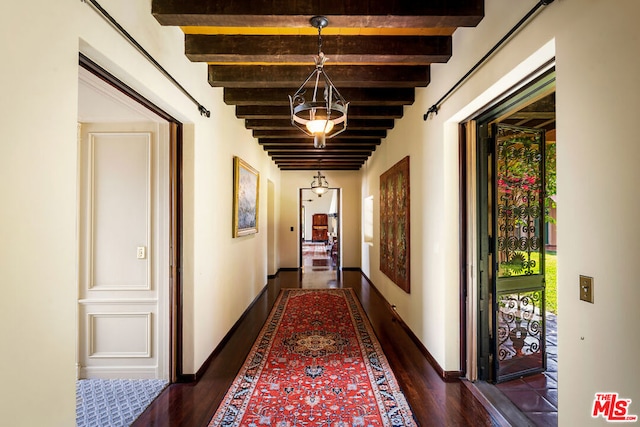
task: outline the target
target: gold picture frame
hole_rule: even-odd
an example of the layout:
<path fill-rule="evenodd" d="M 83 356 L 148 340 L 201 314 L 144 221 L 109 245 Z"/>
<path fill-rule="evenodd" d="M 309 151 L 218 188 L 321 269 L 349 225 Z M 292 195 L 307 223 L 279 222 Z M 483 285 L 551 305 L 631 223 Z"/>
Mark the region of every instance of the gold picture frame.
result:
<path fill-rule="evenodd" d="M 259 218 L 258 214 L 259 202 L 259 172 L 238 156 L 234 156 L 234 180 L 233 203 L 233 238 L 257 233 Z"/>

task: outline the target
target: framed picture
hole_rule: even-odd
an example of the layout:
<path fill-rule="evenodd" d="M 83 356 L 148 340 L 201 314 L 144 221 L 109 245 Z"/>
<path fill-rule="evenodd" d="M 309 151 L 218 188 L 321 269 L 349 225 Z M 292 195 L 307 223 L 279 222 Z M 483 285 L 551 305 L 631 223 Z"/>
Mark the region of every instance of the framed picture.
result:
<path fill-rule="evenodd" d="M 234 156 L 234 165 L 233 220 L 233 237 L 237 237 L 257 233 L 258 229 L 259 184 L 259 172 L 237 156 Z"/>
<path fill-rule="evenodd" d="M 409 158 L 408 155 L 380 176 L 380 270 L 402 289 L 406 292 L 410 293 L 410 217 Z"/>

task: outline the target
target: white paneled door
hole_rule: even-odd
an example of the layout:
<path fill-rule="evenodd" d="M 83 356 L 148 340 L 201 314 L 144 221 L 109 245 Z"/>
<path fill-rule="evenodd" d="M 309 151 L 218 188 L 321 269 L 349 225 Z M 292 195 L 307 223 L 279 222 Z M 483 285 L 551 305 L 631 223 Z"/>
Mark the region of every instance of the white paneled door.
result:
<path fill-rule="evenodd" d="M 167 125 L 160 123 L 128 124 L 80 124 L 79 253 L 79 295 L 78 378 L 168 378 L 169 332 L 168 314 L 169 262 L 169 143 Z"/>

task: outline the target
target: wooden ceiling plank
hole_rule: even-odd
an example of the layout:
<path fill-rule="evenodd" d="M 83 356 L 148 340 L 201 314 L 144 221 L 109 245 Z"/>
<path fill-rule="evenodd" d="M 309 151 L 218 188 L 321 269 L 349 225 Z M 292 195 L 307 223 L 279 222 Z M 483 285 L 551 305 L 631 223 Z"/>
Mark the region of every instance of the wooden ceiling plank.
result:
<path fill-rule="evenodd" d="M 350 165 L 354 166 L 358 166 L 366 162 L 366 160 L 340 161 L 331 160 L 313 159 L 308 160 L 294 161 L 283 161 L 279 160 L 273 162 L 278 165 L 301 166 L 311 167 L 317 170 L 319 169 L 324 170 L 331 166 L 346 166 Z"/>
<path fill-rule="evenodd" d="M 308 66 L 266 65 L 209 65 L 209 84 L 214 87 L 222 87 L 245 88 L 253 87 L 270 88 L 278 87 L 287 88 L 297 82 L 302 83 L 314 68 Z M 426 87 L 430 81 L 429 66 L 379 66 L 373 65 L 353 66 L 341 65 L 333 67 L 325 67 L 327 74 L 337 88 L 350 87 L 368 87 L 372 88 L 381 87 Z"/>
<path fill-rule="evenodd" d="M 299 138 L 302 131 L 295 129 L 290 130 L 253 130 L 253 134 L 254 138 L 276 138 L 280 139 L 285 138 Z M 352 130 L 348 128 L 341 135 L 344 137 L 355 139 L 384 138 L 386 137 L 386 130 Z"/>
<path fill-rule="evenodd" d="M 338 136 L 327 140 L 326 139 L 327 145 L 345 147 L 352 145 L 360 146 L 365 145 L 377 146 L 381 144 L 381 138 L 357 138 L 357 139 L 346 137 L 342 134 Z M 313 146 L 313 140 L 309 137 L 305 137 L 301 138 L 262 138 L 257 140 L 260 145 L 279 145 L 291 147 L 296 146 L 301 146 L 309 148 Z"/>
<path fill-rule="evenodd" d="M 326 1 L 321 4 L 316 2 L 284 1 L 266 1 L 236 0 L 232 2 L 225 0 L 152 0 L 151 12 L 161 25 L 195 25 L 252 27 L 256 26 L 309 27 L 309 17 L 316 15 L 324 15 L 328 17 L 332 27 L 456 27 L 477 25 L 484 16 L 484 0 L 463 0 L 404 2 L 400 1 L 380 2 L 373 2 L 369 0 Z"/>
<path fill-rule="evenodd" d="M 357 145 L 358 144 L 333 147 L 330 146 L 323 149 L 316 149 L 311 145 L 308 144 L 304 146 L 298 146 L 298 145 L 291 147 L 280 145 L 263 145 L 264 150 L 270 153 L 298 153 L 302 154 L 306 153 L 315 154 L 321 154 L 329 152 L 349 154 L 365 152 L 372 153 L 378 147 L 374 145 L 363 145 L 365 144 Z"/>
<path fill-rule="evenodd" d="M 352 105 L 409 105 L 413 103 L 415 99 L 415 88 L 346 88 L 338 89 L 342 96 Z M 297 88 L 224 88 L 224 102 L 230 105 L 289 105 L 289 96 L 296 92 Z"/>
<path fill-rule="evenodd" d="M 317 162 L 320 159 L 324 161 L 328 161 L 339 160 L 346 162 L 354 162 L 363 161 L 367 160 L 369 156 L 365 155 L 356 155 L 345 157 L 334 156 L 330 155 L 320 156 L 310 156 L 298 157 L 294 158 L 290 157 L 275 155 L 270 155 L 273 161 L 290 163 L 307 160 L 312 160 Z"/>
<path fill-rule="evenodd" d="M 318 169 L 313 167 L 308 166 L 304 166 L 280 166 L 279 169 L 283 171 L 307 171 L 314 172 Z M 326 171 L 356 171 L 360 170 L 362 165 L 354 165 L 352 166 L 345 166 L 337 167 L 337 166 L 323 169 Z"/>
<path fill-rule="evenodd" d="M 213 87 L 246 88 L 271 88 L 278 87 L 289 88 L 304 81 L 312 70 L 313 66 L 267 65 L 209 65 L 208 70 L 209 84 Z M 404 87 L 426 87 L 430 81 L 430 66 L 415 66 L 395 65 L 391 66 L 363 65 L 353 66 L 333 65 L 325 67 L 326 72 L 336 87 L 391 87 L 395 88 Z"/>
<path fill-rule="evenodd" d="M 265 151 L 275 154 L 290 155 L 324 155 L 328 153 L 338 155 L 347 155 L 367 153 L 370 154 L 378 147 L 374 145 L 363 145 L 343 146 L 333 147 L 329 146 L 322 149 L 317 149 L 312 146 L 314 145 L 308 145 L 304 147 L 289 147 L 281 145 L 277 145 L 275 146 L 264 146 Z"/>
<path fill-rule="evenodd" d="M 185 35 L 185 51 L 188 58 L 193 62 L 228 63 L 240 62 L 247 63 L 293 63 L 313 65 L 318 48 L 318 36 L 212 35 Z M 427 65 L 431 63 L 444 63 L 450 59 L 452 50 L 451 37 L 445 36 L 333 36 L 323 38 L 323 51 L 329 59 L 327 63 L 405 63 Z"/>
<path fill-rule="evenodd" d="M 353 167 L 361 165 L 365 162 L 364 160 L 350 161 L 336 161 L 332 160 L 326 161 L 322 161 L 320 166 L 318 164 L 319 160 L 310 160 L 308 161 L 291 162 L 283 161 L 275 161 L 276 165 L 299 166 L 305 165 L 305 166 L 323 170 L 325 170 L 330 167 L 337 166 L 353 166 Z"/>
<path fill-rule="evenodd" d="M 236 106 L 236 117 L 243 119 L 268 119 L 289 118 L 291 113 L 289 106 L 269 106 L 263 105 L 257 106 L 245 105 L 243 106 Z M 386 118 L 397 119 L 402 118 L 403 114 L 403 106 L 356 106 L 350 105 L 348 111 L 349 118 L 366 119 L 382 119 Z"/>
<path fill-rule="evenodd" d="M 320 157 L 328 155 L 341 156 L 358 156 L 363 155 L 370 156 L 376 148 L 367 147 L 357 148 L 354 147 L 350 149 L 337 149 L 325 148 L 322 153 L 318 153 L 310 149 L 278 149 L 264 148 L 270 156 L 286 156 L 290 157 L 295 156 L 301 157 L 314 156 L 320 156 Z"/>
<path fill-rule="evenodd" d="M 272 158 L 271 160 L 277 164 L 287 164 L 291 165 L 296 164 L 306 164 L 311 165 L 315 164 L 318 168 L 318 163 L 322 163 L 324 168 L 324 164 L 331 163 L 336 165 L 341 164 L 343 165 L 348 164 L 361 164 L 367 161 L 367 158 L 345 159 L 340 161 L 340 160 L 328 158 L 313 158 L 297 160 L 290 160 L 286 159 Z"/>
<path fill-rule="evenodd" d="M 371 151 L 352 152 L 345 154 L 341 152 L 329 151 L 325 153 L 319 154 L 314 153 L 312 154 L 290 154 L 286 152 L 281 152 L 277 151 L 275 152 L 269 151 L 267 155 L 277 158 L 283 159 L 294 160 L 304 158 L 367 158 L 371 155 Z"/>
<path fill-rule="evenodd" d="M 366 161 L 371 155 L 364 153 L 360 155 L 355 155 L 347 157 L 343 157 L 331 155 L 319 156 L 308 156 L 288 157 L 275 154 L 268 153 L 269 156 L 274 160 L 291 163 L 305 161 L 326 161 L 339 160 L 356 162 L 361 161 Z"/>
<path fill-rule="evenodd" d="M 278 159 L 279 162 L 286 163 L 313 163 L 318 164 L 320 163 L 331 162 L 336 164 L 341 163 L 355 163 L 367 161 L 367 157 L 350 159 L 348 158 L 325 158 L 321 157 L 317 158 L 313 157 L 309 157 L 307 158 L 285 159 Z"/>
<path fill-rule="evenodd" d="M 555 111 L 547 111 L 549 112 L 541 111 L 536 112 L 522 111 L 518 112 L 508 116 L 508 119 L 513 120 L 524 119 L 522 120 L 543 119 L 555 119 Z"/>
<path fill-rule="evenodd" d="M 457 27 L 426 27 L 412 28 L 406 27 L 400 28 L 396 27 L 358 28 L 350 27 L 350 28 L 330 26 L 323 29 L 322 33 L 323 37 L 328 36 L 345 35 L 358 36 L 452 36 Z M 312 35 L 317 37 L 317 29 L 311 26 L 302 28 L 298 27 L 257 27 L 205 26 L 180 26 L 184 34 L 217 35 Z"/>
<path fill-rule="evenodd" d="M 248 119 L 244 122 L 247 129 L 266 130 L 288 130 L 295 129 L 289 119 Z M 348 129 L 355 130 L 386 130 L 394 128 L 394 119 L 388 119 L 373 120 L 369 119 L 353 119 L 349 117 L 348 120 Z"/>

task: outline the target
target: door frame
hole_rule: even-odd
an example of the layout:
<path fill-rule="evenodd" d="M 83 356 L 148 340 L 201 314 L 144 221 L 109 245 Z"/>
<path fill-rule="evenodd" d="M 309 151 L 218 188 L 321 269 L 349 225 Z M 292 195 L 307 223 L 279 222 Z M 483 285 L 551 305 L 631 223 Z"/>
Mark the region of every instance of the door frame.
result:
<path fill-rule="evenodd" d="M 341 268 L 342 240 L 342 225 L 341 206 L 342 202 L 341 197 L 341 188 L 329 188 L 328 191 L 336 191 L 337 197 L 336 215 L 337 225 L 337 241 L 338 249 L 336 265 L 336 272 L 338 279 L 340 276 L 338 273 Z M 298 267 L 302 272 L 303 262 L 303 245 L 302 239 L 303 227 L 306 226 L 304 217 L 305 213 L 305 210 L 303 206 L 303 190 L 313 190 L 309 187 L 299 188 L 298 197 L 299 202 L 298 207 L 298 229 L 299 231 L 297 241 L 298 239 L 298 246 L 299 258 Z"/>
<path fill-rule="evenodd" d="M 486 351 L 486 342 L 483 342 L 482 334 L 493 330 L 487 307 L 491 307 L 489 291 L 491 283 L 488 270 L 492 262 L 482 254 L 488 252 L 489 243 L 481 238 L 482 231 L 479 212 L 482 194 L 480 192 L 481 181 L 479 177 L 482 172 L 481 158 L 482 138 L 478 125 L 507 115 L 530 97 L 541 92 L 540 88 L 535 89 L 535 84 L 538 79 L 551 71 L 555 75 L 555 59 L 552 58 L 525 77 L 518 83 L 483 107 L 459 122 L 458 131 L 459 154 L 460 226 L 460 353 L 462 371 L 470 381 L 487 380 L 487 370 L 491 371 L 494 363 L 487 361 L 484 367 L 479 361 L 481 352 Z M 555 91 L 555 76 L 552 82 Z"/>
<path fill-rule="evenodd" d="M 169 218 L 170 227 L 169 234 L 169 296 L 169 320 L 168 338 L 169 354 L 169 379 L 171 383 L 183 380 L 185 376 L 182 370 L 183 342 L 182 322 L 183 318 L 182 301 L 182 220 L 182 159 L 183 125 L 171 115 L 146 98 L 85 55 L 79 52 L 79 65 L 118 91 L 124 94 L 165 120 L 169 123 L 169 203 L 170 207 Z M 167 319 L 159 319 L 163 321 Z"/>

